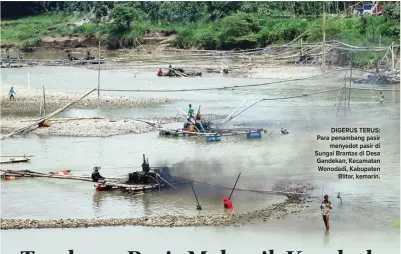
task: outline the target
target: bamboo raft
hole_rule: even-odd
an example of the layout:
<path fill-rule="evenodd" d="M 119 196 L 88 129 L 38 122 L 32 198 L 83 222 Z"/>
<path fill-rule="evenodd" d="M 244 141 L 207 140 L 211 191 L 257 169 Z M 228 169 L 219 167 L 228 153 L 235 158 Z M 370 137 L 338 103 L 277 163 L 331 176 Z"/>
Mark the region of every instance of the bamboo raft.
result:
<path fill-rule="evenodd" d="M 175 130 L 161 127 L 156 128 L 159 130 L 159 135 L 163 136 L 182 137 L 205 137 L 207 142 L 212 142 L 221 141 L 221 137 L 226 136 L 233 136 L 246 135 L 247 139 L 260 139 L 262 136 L 262 132 L 267 134 L 267 131 L 261 128 L 260 129 L 254 128 L 232 128 L 234 129 L 225 128 L 211 127 L 211 122 L 201 122 L 200 107 L 199 105 L 198 111 L 196 115 L 196 120 L 191 116 L 187 116 L 185 112 L 180 108 L 178 108 L 183 118 L 187 120 L 183 128 Z M 220 126 L 228 122 L 249 108 L 249 106 L 237 114 L 235 114 L 252 96 L 243 102 L 233 111 L 219 124 L 216 126 Z"/>
<path fill-rule="evenodd" d="M 15 163 L 30 162 L 30 159 L 25 157 L 21 157 L 23 158 L 11 158 L 7 160 L 3 161 L 0 162 L 0 164 L 10 164 Z"/>
<path fill-rule="evenodd" d="M 102 191 L 121 190 L 126 192 L 143 193 L 150 191 L 160 191 L 161 188 L 171 187 L 175 189 L 177 188 L 174 186 L 190 183 L 188 180 L 177 178 L 171 176 L 168 167 L 151 169 L 147 160 L 145 160 L 145 154 L 144 157 L 144 162 L 142 165 L 143 171 L 128 173 L 128 181 L 123 180 L 120 178 L 107 177 L 95 182 L 92 178 L 92 176 L 80 176 L 70 175 L 70 170 L 66 170 L 59 172 L 44 173 L 27 170 L 0 170 L 2 172 L 1 179 L 6 180 L 15 180 L 26 177 L 36 177 L 75 180 L 90 182 L 96 183 L 94 186 L 97 191 Z M 166 180 L 167 177 L 170 180 Z"/>
<path fill-rule="evenodd" d="M 228 136 L 233 136 L 246 135 L 248 139 L 261 138 L 262 132 L 266 133 L 266 130 L 260 129 L 210 129 L 204 132 L 193 131 L 193 132 L 182 129 L 178 129 L 174 130 L 165 128 L 158 128 L 159 132 L 159 135 L 163 136 L 182 137 L 205 137 L 207 141 L 221 141 L 221 137 Z"/>

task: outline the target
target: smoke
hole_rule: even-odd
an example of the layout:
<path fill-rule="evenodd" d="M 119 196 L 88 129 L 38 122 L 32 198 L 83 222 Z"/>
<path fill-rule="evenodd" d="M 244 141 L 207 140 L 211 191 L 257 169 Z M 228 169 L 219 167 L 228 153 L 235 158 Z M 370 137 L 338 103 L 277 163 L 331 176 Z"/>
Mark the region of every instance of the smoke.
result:
<path fill-rule="evenodd" d="M 217 159 L 191 159 L 187 158 L 177 163 L 171 164 L 167 160 L 161 161 L 157 163 L 158 166 L 169 167 L 172 175 L 178 177 L 189 178 L 194 179 L 198 179 L 202 180 L 209 177 L 221 177 L 225 175 L 224 170 L 225 172 L 224 164 L 221 160 Z"/>

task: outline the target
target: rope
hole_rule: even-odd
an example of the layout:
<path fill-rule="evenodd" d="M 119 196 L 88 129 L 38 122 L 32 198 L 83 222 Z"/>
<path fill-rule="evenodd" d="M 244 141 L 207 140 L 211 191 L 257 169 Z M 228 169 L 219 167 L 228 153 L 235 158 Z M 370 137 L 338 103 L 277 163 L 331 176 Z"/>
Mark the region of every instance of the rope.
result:
<path fill-rule="evenodd" d="M 261 193 L 279 194 L 286 195 L 306 195 L 307 193 L 289 192 L 282 191 L 266 190 L 255 190 L 243 188 L 236 188 L 235 190 L 245 191 Z M 204 184 L 206 185 L 219 187 L 225 189 L 232 189 L 232 187 L 223 186 L 215 184 L 213 184 L 196 180 L 195 179 L 185 178 L 185 179 L 190 181 L 193 182 Z"/>
<path fill-rule="evenodd" d="M 349 88 L 349 87 L 347 89 L 363 90 L 367 90 L 371 91 L 369 90 L 378 91 L 400 91 L 400 89 L 384 89 L 368 88 L 357 88 L 353 87 Z"/>
<path fill-rule="evenodd" d="M 242 85 L 229 86 L 221 87 L 205 88 L 183 89 L 156 89 L 152 90 L 144 89 L 146 90 L 136 89 L 100 89 L 100 91 L 119 92 L 181 92 L 202 91 L 222 90 L 229 89 L 242 88 L 251 87 L 255 87 L 273 84 L 283 83 L 288 82 L 295 81 L 304 80 L 321 76 L 331 73 L 343 70 L 345 69 L 341 68 L 339 69 L 333 70 L 329 72 L 303 78 L 298 78 L 286 80 L 262 83 L 258 84 Z"/>
<path fill-rule="evenodd" d="M 282 100 L 296 98 L 300 97 L 304 97 L 312 95 L 334 91 L 342 89 L 342 87 L 338 88 L 336 88 L 332 89 L 319 91 L 311 93 L 291 96 L 282 97 L 270 98 L 261 99 L 261 100 L 255 102 L 241 111 L 235 115 L 231 117 L 230 117 L 229 121 L 236 117 L 248 109 L 261 102 L 264 101 Z"/>

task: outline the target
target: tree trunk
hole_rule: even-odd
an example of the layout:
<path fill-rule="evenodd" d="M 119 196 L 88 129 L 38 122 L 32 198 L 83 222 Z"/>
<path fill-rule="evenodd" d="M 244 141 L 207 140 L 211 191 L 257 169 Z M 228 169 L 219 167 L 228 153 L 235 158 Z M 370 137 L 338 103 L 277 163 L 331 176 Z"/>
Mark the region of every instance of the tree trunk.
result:
<path fill-rule="evenodd" d="M 296 13 L 295 2 L 291 2 L 293 16 L 294 19 L 296 17 Z"/>

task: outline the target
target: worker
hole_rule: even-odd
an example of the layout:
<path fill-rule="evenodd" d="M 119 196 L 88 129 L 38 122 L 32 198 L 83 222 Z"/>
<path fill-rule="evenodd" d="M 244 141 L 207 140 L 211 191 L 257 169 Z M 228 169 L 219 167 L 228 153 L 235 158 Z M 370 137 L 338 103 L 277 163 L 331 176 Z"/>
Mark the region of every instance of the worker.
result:
<path fill-rule="evenodd" d="M 194 113 L 194 111 L 191 104 L 189 104 L 188 114 L 189 118 L 192 118 Z"/>
<path fill-rule="evenodd" d="M 322 201 L 321 208 L 320 206 L 322 212 L 324 224 L 325 224 L 326 230 L 327 232 L 329 229 L 329 221 L 330 213 L 332 209 L 331 203 L 328 198 L 329 198 L 328 195 L 325 195 L 324 198 L 323 203 Z"/>
<path fill-rule="evenodd" d="M 228 209 L 231 209 L 233 207 L 232 202 L 231 200 L 230 200 L 226 197 L 223 198 L 224 207 Z"/>
<path fill-rule="evenodd" d="M 14 94 L 16 94 L 12 86 L 9 91 L 9 97 L 10 95 L 9 99 L 12 100 L 12 99 L 15 100 Z"/>
<path fill-rule="evenodd" d="M 94 167 L 94 170 L 91 176 L 93 181 L 94 182 L 98 182 L 100 180 L 104 180 L 104 177 L 101 176 L 99 172 L 100 167 Z"/>
<path fill-rule="evenodd" d="M 160 67 L 157 74 L 159 75 L 162 75 L 163 72 L 161 68 Z"/>
<path fill-rule="evenodd" d="M 281 131 L 282 134 L 289 134 L 288 130 L 286 128 L 282 128 Z"/>
<path fill-rule="evenodd" d="M 168 73 L 169 75 L 172 74 L 172 66 L 173 65 L 169 64 L 169 68 Z"/>
<path fill-rule="evenodd" d="M 380 103 L 383 103 L 384 101 L 384 97 L 383 92 L 380 92 Z"/>

